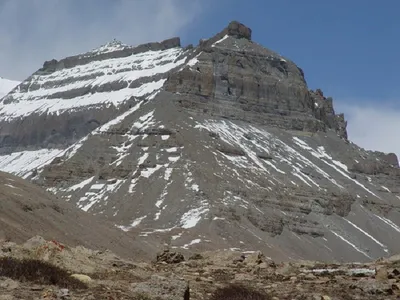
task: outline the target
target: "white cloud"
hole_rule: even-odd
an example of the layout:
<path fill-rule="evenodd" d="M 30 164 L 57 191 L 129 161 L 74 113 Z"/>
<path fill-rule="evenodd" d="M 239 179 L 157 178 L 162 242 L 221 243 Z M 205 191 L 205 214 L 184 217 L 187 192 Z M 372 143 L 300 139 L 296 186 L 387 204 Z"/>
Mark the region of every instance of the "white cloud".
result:
<path fill-rule="evenodd" d="M 335 111 L 340 112 L 344 112 L 346 120 L 348 120 L 348 127 L 349 140 L 366 149 L 371 150 L 396 153 L 399 158 L 400 156 L 400 137 L 398 131 L 400 127 L 400 108 L 390 103 L 395 103 L 397 102 L 377 101 L 373 102 L 363 101 L 354 102 L 350 101 L 341 101 L 335 103 Z"/>
<path fill-rule="evenodd" d="M 7 78 L 22 80 L 42 66 L 43 62 L 54 58 L 59 59 L 74 54 L 85 52 L 101 45 L 115 38 L 129 44 L 136 44 L 154 41 L 158 41 L 178 35 L 201 13 L 202 1 L 197 0 L 72 0 L 0 0 L 0 75 Z"/>

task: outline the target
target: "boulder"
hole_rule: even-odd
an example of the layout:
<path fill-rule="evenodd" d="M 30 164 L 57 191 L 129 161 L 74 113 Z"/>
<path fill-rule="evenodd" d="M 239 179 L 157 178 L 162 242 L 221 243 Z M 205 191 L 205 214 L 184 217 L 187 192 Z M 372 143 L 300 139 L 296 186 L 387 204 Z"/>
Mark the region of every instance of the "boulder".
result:
<path fill-rule="evenodd" d="M 183 262 L 185 259 L 182 253 L 178 252 L 172 252 L 168 249 L 163 249 L 165 250 L 161 253 L 157 254 L 156 262 L 159 263 L 175 264 L 178 263 Z"/>
<path fill-rule="evenodd" d="M 8 291 L 17 289 L 20 285 L 18 282 L 13 280 L 9 278 L 0 278 L 0 290 L 3 289 Z"/>
<path fill-rule="evenodd" d="M 263 253 L 260 251 L 256 251 L 256 252 L 251 254 L 246 257 L 245 262 L 249 265 L 253 266 L 258 265 L 264 262 L 265 261 L 265 257 Z"/>
<path fill-rule="evenodd" d="M 385 161 L 390 165 L 395 167 L 399 167 L 399 163 L 397 155 L 394 153 L 390 153 L 386 154 L 382 154 L 381 158 Z"/>
<path fill-rule="evenodd" d="M 86 284 L 92 283 L 90 282 L 92 281 L 91 277 L 88 276 L 83 274 L 72 274 L 71 277 L 76 279 Z"/>
<path fill-rule="evenodd" d="M 46 244 L 47 242 L 43 237 L 39 236 L 35 236 L 24 243 L 23 247 L 27 249 L 32 250 L 40 247 Z"/>
<path fill-rule="evenodd" d="M 388 271 L 386 267 L 380 266 L 382 267 L 377 267 L 375 271 L 375 278 L 377 281 L 384 282 L 388 280 Z"/>

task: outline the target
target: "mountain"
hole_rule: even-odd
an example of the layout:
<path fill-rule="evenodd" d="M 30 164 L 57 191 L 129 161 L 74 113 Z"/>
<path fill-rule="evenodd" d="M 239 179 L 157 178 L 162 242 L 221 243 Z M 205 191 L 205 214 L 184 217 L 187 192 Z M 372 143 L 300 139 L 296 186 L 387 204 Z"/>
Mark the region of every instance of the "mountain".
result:
<path fill-rule="evenodd" d="M 4 97 L 6 95 L 17 86 L 20 82 L 16 81 L 9 80 L 2 77 L 0 77 L 0 99 Z"/>
<path fill-rule="evenodd" d="M 250 28 L 235 21 L 212 38 L 200 41 L 197 46 L 182 47 L 179 38 L 132 47 L 113 41 L 87 53 L 47 62 L 3 99 L 0 111 L 0 169 L 30 180 L 85 211 L 103 217 L 123 231 L 144 241 L 158 241 L 177 248 L 195 250 L 238 249 L 245 251 L 258 250 L 275 259 L 310 259 L 315 260 L 366 261 L 399 253 L 400 217 L 399 194 L 400 172 L 396 155 L 367 151 L 348 140 L 344 115 L 335 113 L 332 98 L 326 97 L 320 89 L 313 91 L 308 88 L 303 70 L 290 60 L 252 41 Z"/>

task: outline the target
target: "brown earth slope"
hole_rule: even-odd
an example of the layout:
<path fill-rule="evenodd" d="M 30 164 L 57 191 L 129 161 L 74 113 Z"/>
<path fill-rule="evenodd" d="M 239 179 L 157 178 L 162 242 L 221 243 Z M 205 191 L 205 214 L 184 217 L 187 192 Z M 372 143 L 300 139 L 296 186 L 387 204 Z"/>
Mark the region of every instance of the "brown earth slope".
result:
<path fill-rule="evenodd" d="M 145 248 L 145 244 L 136 242 L 133 237 L 127 237 L 125 233 L 97 217 L 91 215 L 80 210 L 67 202 L 59 200 L 53 195 L 47 192 L 41 188 L 27 181 L 15 176 L 0 171 L 0 240 L 8 240 L 16 242 L 22 242 L 35 235 L 41 235 L 47 239 L 51 239 L 74 246 L 81 245 L 95 249 L 109 249 L 121 256 L 128 257 L 132 257 L 146 254 Z"/>

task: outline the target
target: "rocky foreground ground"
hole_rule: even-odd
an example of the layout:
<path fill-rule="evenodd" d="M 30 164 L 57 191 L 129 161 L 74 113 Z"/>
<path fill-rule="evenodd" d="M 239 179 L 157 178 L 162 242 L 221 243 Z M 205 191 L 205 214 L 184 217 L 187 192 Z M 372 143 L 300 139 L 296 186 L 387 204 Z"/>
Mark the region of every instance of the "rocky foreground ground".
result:
<path fill-rule="evenodd" d="M 362 264 L 349 264 L 321 263 L 309 261 L 300 261 L 293 263 L 277 263 L 267 258 L 260 252 L 244 253 L 233 251 L 208 252 L 183 256 L 172 249 L 166 249 L 154 258 L 153 262 L 143 262 L 122 259 L 110 252 L 93 251 L 80 246 L 71 248 L 54 241 L 47 241 L 40 237 L 35 237 L 20 245 L 4 241 L 0 243 L 0 300 L 33 299 L 84 299 L 88 300 L 103 299 L 169 299 L 174 300 L 205 299 L 320 299 L 324 300 L 335 299 L 400 299 L 400 256 L 394 256 L 390 258 Z M 233 283 L 260 293 L 252 297 L 240 298 L 233 296 L 220 296 L 216 298 L 214 294 L 217 289 L 227 287 L 233 288 Z M 13 267 L 12 271 L 8 270 L 9 264 L 19 262 L 26 264 L 25 268 Z M 35 262 L 34 271 L 30 271 L 29 262 Z M 57 266 L 56 272 L 50 266 Z"/>

